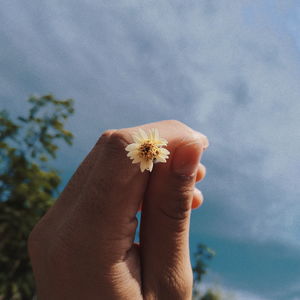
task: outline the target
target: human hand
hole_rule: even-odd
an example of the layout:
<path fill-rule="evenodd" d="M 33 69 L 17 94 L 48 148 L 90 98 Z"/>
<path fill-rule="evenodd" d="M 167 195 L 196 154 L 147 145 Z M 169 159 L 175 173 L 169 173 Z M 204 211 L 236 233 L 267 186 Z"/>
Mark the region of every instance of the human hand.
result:
<path fill-rule="evenodd" d="M 126 155 L 125 147 L 132 142 L 132 133 L 136 132 L 137 128 L 106 131 L 79 167 L 54 205 L 35 227 L 30 236 L 28 245 L 36 281 L 38 299 L 43 300 L 120 299 L 124 300 L 181 299 L 191 299 L 193 281 L 189 253 L 189 233 L 190 211 L 201 204 L 202 197 L 199 191 L 195 189 L 195 181 L 201 180 L 205 175 L 205 168 L 199 163 L 202 152 L 209 145 L 206 137 L 177 121 L 163 121 L 141 126 L 146 131 L 151 128 L 157 128 L 162 136 L 169 141 L 167 148 L 171 153 L 167 163 L 160 163 L 155 165 L 152 173 L 147 172 L 141 173 L 138 165 L 133 164 Z M 138 224 L 136 214 L 142 204 L 140 236 L 140 245 L 134 243 L 135 232 Z"/>

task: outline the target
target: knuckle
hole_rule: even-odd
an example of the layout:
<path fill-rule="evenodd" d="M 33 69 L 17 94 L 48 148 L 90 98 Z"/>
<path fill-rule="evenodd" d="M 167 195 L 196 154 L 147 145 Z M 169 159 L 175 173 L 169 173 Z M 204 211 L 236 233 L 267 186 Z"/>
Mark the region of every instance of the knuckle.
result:
<path fill-rule="evenodd" d="M 171 194 L 171 201 L 166 202 L 166 201 L 162 203 L 160 207 L 163 214 L 167 216 L 168 218 L 173 219 L 176 221 L 180 220 L 184 220 L 188 218 L 190 213 L 193 195 L 194 190 L 194 186 L 193 184 L 185 185 L 178 185 L 174 184 Z M 191 179 L 185 179 L 183 180 L 188 180 L 190 182 Z"/>
<path fill-rule="evenodd" d="M 161 207 L 160 209 L 163 214 L 168 218 L 171 220 L 175 221 L 175 225 L 180 225 L 176 223 L 179 221 L 183 221 L 183 222 L 189 217 L 191 204 L 190 202 L 188 203 L 186 202 L 181 204 L 179 200 L 178 203 L 169 207 Z"/>
<path fill-rule="evenodd" d="M 159 293 L 157 294 L 167 294 L 173 297 L 169 299 L 189 299 L 191 295 L 193 283 L 192 278 L 188 273 L 185 277 L 181 272 L 180 272 L 172 270 L 171 271 L 163 275 L 159 280 Z"/>
<path fill-rule="evenodd" d="M 113 158 L 111 159 L 120 158 L 124 158 L 125 148 L 129 143 L 127 140 L 128 138 L 125 130 L 119 129 L 121 130 L 108 130 L 103 133 L 99 139 L 96 144 L 96 148 L 97 147 L 101 148 L 102 154 L 103 155 L 107 155 L 108 158 Z"/>
<path fill-rule="evenodd" d="M 176 120 L 167 120 L 166 122 L 174 128 L 183 128 L 186 132 L 186 136 L 183 136 L 181 142 L 184 143 L 188 141 L 189 142 L 197 142 L 201 141 L 202 145 L 203 143 L 203 148 L 207 148 L 209 144 L 208 139 L 206 136 L 199 132 L 193 129 L 184 123 L 180 121 Z"/>
<path fill-rule="evenodd" d="M 195 179 L 195 174 L 187 175 L 175 173 L 173 175 L 174 186 L 176 190 L 178 193 L 182 190 L 184 191 L 188 189 L 188 190 L 193 188 L 194 183 Z"/>
<path fill-rule="evenodd" d="M 106 138 L 111 136 L 116 130 L 112 129 L 111 129 L 104 131 L 101 136 L 101 137 Z"/>
<path fill-rule="evenodd" d="M 190 175 L 186 175 L 174 174 L 174 180 L 172 186 L 172 194 L 174 199 L 178 199 L 178 201 L 184 201 L 182 202 L 188 201 L 193 193 L 195 185 L 196 174 Z"/>
<path fill-rule="evenodd" d="M 174 126 L 183 127 L 187 128 L 188 126 L 184 123 L 178 120 L 174 119 L 171 119 L 166 121 L 167 122 Z"/>
<path fill-rule="evenodd" d="M 110 129 L 111 130 L 107 130 L 102 133 L 96 144 L 97 145 L 104 143 L 105 143 L 116 130 Z"/>
<path fill-rule="evenodd" d="M 193 194 L 194 188 L 194 184 L 190 184 L 192 185 L 174 185 L 172 191 L 173 199 L 177 199 L 178 203 L 178 204 L 182 202 L 184 203 L 188 201 L 190 201 L 189 200 Z M 176 201 L 175 202 L 176 204 Z"/>
<path fill-rule="evenodd" d="M 110 135 L 108 140 L 107 141 L 106 145 L 110 150 L 115 151 L 113 150 L 120 151 L 120 149 L 124 149 L 125 146 L 130 143 L 126 140 L 126 137 L 125 132 L 124 134 L 122 130 L 116 130 Z"/>
<path fill-rule="evenodd" d="M 174 174 L 171 192 L 169 194 L 171 201 L 167 201 L 161 202 L 160 206 L 162 213 L 172 219 L 177 220 L 184 220 L 189 216 L 191 208 L 192 201 L 194 190 L 195 179 L 195 175 L 188 176 L 184 175 Z"/>
<path fill-rule="evenodd" d="M 169 124 L 170 125 L 175 128 L 182 128 L 184 129 L 189 133 L 193 135 L 196 132 L 193 129 L 186 124 L 178 120 L 172 119 L 167 121 Z"/>

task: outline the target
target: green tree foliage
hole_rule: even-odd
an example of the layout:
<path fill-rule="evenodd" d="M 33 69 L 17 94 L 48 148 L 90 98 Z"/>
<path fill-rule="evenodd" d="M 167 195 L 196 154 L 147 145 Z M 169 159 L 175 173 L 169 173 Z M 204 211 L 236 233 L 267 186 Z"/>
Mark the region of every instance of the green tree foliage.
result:
<path fill-rule="evenodd" d="M 221 299 L 219 295 L 211 290 L 206 291 L 206 292 L 202 297 L 199 292 L 199 291 L 196 286 L 202 281 L 203 277 L 207 272 L 208 266 L 208 262 L 215 256 L 215 252 L 204 244 L 198 244 L 196 253 L 194 254 L 195 258 L 195 265 L 193 266 L 194 280 L 194 284 L 193 299 L 196 300 L 219 300 Z"/>
<path fill-rule="evenodd" d="M 221 296 L 220 298 L 219 294 L 216 293 L 211 290 L 209 290 L 205 293 L 206 294 L 199 299 L 202 300 L 221 300 Z"/>
<path fill-rule="evenodd" d="M 32 97 L 28 99 L 30 106 L 27 116 L 19 116 L 13 120 L 6 111 L 0 111 L 0 299 L 7 300 L 32 299 L 34 288 L 34 282 L 27 250 L 27 242 L 28 236 L 33 227 L 52 204 L 55 198 L 60 181 L 59 173 L 47 166 L 47 161 L 56 157 L 59 139 L 71 145 L 73 134 L 65 129 L 64 122 L 74 112 L 72 99 L 58 100 L 51 95 L 46 95 L 41 97 Z"/>
<path fill-rule="evenodd" d="M 196 284 L 197 283 L 201 281 L 203 276 L 207 273 L 208 263 L 215 255 L 215 252 L 204 244 L 198 244 L 196 253 L 195 254 L 195 265 L 193 268 L 194 276 Z"/>

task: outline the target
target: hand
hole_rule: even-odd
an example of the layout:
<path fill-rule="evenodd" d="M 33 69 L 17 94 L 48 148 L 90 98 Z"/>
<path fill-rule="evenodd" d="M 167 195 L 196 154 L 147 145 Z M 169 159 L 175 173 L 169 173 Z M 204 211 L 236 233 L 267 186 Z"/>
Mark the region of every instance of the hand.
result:
<path fill-rule="evenodd" d="M 36 280 L 38 299 L 43 300 L 120 299 L 124 300 L 181 299 L 191 299 L 193 281 L 189 253 L 189 228 L 191 208 L 199 206 L 203 200 L 199 191 L 195 190 L 195 181 L 204 178 L 205 168 L 199 163 L 202 152 L 209 144 L 206 137 L 177 121 L 164 121 L 141 126 L 146 131 L 151 128 L 157 128 L 163 138 L 169 141 L 167 148 L 171 153 L 167 163 L 155 164 L 153 171 L 141 173 L 138 164 L 134 164 L 126 155 L 125 146 L 133 141 L 131 135 L 138 128 L 130 128 L 118 130 L 110 130 L 104 133 L 77 170 L 55 204 L 34 228 L 29 239 L 29 250 Z M 142 204 L 142 212 L 140 234 L 140 244 L 133 243 L 137 224 L 136 214 Z"/>

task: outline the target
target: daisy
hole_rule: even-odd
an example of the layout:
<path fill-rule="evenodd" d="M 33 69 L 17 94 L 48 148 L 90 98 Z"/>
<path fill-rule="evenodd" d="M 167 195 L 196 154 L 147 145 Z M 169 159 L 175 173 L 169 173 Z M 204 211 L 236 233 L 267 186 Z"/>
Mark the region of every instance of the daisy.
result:
<path fill-rule="evenodd" d="M 163 148 L 168 143 L 166 139 L 160 137 L 157 129 L 151 128 L 148 135 L 144 130 L 140 129 L 132 135 L 134 143 L 128 145 L 125 150 L 129 152 L 127 155 L 129 158 L 133 160 L 132 163 L 140 163 L 140 169 L 142 173 L 145 170 L 152 171 L 154 163 L 163 162 L 165 163 L 170 153 L 167 149 Z"/>

